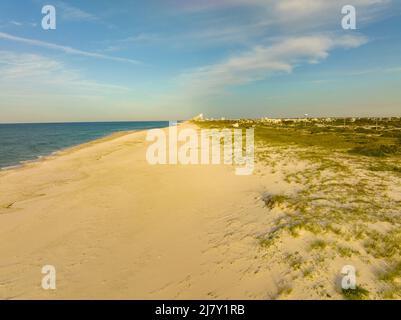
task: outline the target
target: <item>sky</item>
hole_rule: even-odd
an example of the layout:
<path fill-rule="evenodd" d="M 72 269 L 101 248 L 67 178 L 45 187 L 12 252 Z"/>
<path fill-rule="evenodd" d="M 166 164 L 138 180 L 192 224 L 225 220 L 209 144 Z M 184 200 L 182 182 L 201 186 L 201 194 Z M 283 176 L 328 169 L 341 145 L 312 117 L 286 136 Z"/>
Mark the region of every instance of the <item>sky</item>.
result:
<path fill-rule="evenodd" d="M 1 0 L 0 5 L 0 122 L 126 121 L 131 120 L 171 120 L 186 119 L 202 113 L 209 117 L 241 118 L 323 116 L 401 116 L 401 0 L 161 0 L 133 1 L 85 0 L 76 1 L 58 0 Z M 353 5 L 356 9 L 357 29 L 353 30 L 342 29 L 343 5 Z M 42 8 L 46 4 L 56 8 L 56 30 L 42 29 Z"/>

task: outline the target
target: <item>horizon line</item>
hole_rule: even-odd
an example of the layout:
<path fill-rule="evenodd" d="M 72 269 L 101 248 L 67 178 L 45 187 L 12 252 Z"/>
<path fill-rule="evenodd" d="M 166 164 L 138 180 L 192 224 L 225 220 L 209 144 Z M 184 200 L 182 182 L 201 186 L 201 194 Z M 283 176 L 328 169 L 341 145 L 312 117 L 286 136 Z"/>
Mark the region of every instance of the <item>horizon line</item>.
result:
<path fill-rule="evenodd" d="M 273 119 L 279 120 L 288 119 L 325 119 L 329 118 L 334 119 L 351 119 L 353 118 L 360 119 L 397 118 L 401 119 L 401 115 L 397 115 L 389 116 L 331 116 L 301 117 L 270 117 L 238 118 L 216 117 L 207 117 L 199 121 L 227 121 L 250 120 Z M 91 123 L 117 123 L 140 122 L 158 122 L 181 121 L 187 121 L 194 120 L 194 117 L 189 119 L 159 120 L 106 120 L 96 121 L 98 120 L 90 121 L 57 121 L 35 122 L 0 122 L 0 125 L 21 124 L 68 124 Z"/>

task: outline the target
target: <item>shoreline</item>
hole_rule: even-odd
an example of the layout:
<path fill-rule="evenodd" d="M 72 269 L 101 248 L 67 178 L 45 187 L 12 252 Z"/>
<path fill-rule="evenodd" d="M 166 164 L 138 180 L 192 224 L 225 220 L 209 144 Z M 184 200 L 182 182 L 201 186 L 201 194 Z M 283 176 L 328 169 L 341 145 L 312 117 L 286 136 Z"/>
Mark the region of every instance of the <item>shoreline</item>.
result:
<path fill-rule="evenodd" d="M 128 135 L 130 134 L 148 130 L 152 129 L 139 129 L 137 130 L 119 131 L 110 133 L 105 135 L 106 136 L 96 138 L 85 142 L 76 144 L 56 150 L 48 154 L 39 155 L 35 158 L 21 161 L 17 164 L 12 165 L 4 167 L 0 167 L 0 176 L 4 171 L 4 173 L 13 170 L 21 169 L 27 166 L 45 161 L 66 153 L 81 149 L 94 144 L 99 143 L 118 138 L 122 136 Z M 161 130 L 166 127 L 160 127 Z"/>
<path fill-rule="evenodd" d="M 52 153 L 40 155 L 35 158 L 27 160 L 22 160 L 17 164 L 4 167 L 0 167 L 0 172 L 7 171 L 24 167 L 24 166 L 51 159 L 57 156 L 61 155 L 66 152 L 67 153 L 76 149 L 83 148 L 88 145 L 95 143 L 99 143 L 103 141 L 107 141 L 109 139 L 114 139 L 124 135 L 140 131 L 143 130 L 131 130 L 133 131 L 128 131 L 116 132 L 108 134 L 103 137 L 98 138 L 81 143 L 73 145 L 50 152 Z"/>
<path fill-rule="evenodd" d="M 95 140 L 66 150 L 46 161 L 36 162 L 0 175 L 0 299 L 298 299 L 347 299 L 337 281 L 344 265 L 353 265 L 358 271 L 358 285 L 365 290 L 362 297 L 378 298 L 398 293 L 391 287 L 384 287 L 380 277 L 398 261 L 399 215 L 393 214 L 401 205 L 401 176 L 385 172 L 368 170 L 376 158 L 359 157 L 345 153 L 330 153 L 322 149 L 275 145 L 271 141 L 280 131 L 274 131 L 263 140 L 257 140 L 256 165 L 252 176 L 235 176 L 235 166 L 222 164 L 212 165 L 150 165 L 145 156 L 152 142 L 146 141 L 146 129 Z M 57 271 L 57 290 L 47 291 L 40 287 L 43 265 L 53 265 Z M 180 126 L 202 130 L 200 125 L 187 123 Z M 163 127 L 167 140 L 170 131 Z M 273 129 L 258 127 L 266 133 Z M 397 285 L 396 280 L 384 285 Z M 360 236 L 354 237 L 356 226 Z M 302 139 L 315 139 L 308 135 Z"/>
<path fill-rule="evenodd" d="M 241 269 L 251 267 L 255 260 L 250 256 L 258 249 L 257 240 L 246 240 L 247 227 L 232 238 L 228 221 L 242 212 L 237 209 L 244 205 L 253 205 L 255 181 L 252 177 L 238 178 L 233 172 L 234 168 L 226 165 L 205 166 L 151 165 L 146 161 L 146 129 L 121 135 L 93 141 L 67 150 L 47 161 L 36 162 L 0 175 L 0 254 L 3 258 L 0 273 L 0 299 L 46 299 L 51 297 L 60 299 L 79 298 L 121 299 L 212 298 L 210 294 L 214 287 L 218 296 L 222 298 L 249 298 L 245 292 L 255 285 L 245 279 L 241 279 Z M 41 288 L 41 267 L 48 264 L 57 268 L 57 290 L 48 292 Z M 232 240 L 230 254 L 222 255 L 226 246 L 219 242 L 227 236 Z M 228 272 L 221 269 L 222 264 L 228 268 Z M 184 289 L 191 283 L 193 290 Z M 239 258 L 241 263 L 233 263 Z"/>

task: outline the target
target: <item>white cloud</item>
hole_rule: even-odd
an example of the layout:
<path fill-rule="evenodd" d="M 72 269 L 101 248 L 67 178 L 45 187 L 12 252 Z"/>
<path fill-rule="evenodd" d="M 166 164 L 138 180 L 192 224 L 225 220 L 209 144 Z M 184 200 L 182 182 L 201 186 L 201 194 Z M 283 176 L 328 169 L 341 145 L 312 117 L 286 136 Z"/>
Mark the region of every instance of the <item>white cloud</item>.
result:
<path fill-rule="evenodd" d="M 358 24 L 362 24 L 383 18 L 387 14 L 392 10 L 393 0 L 329 0 L 282 0 L 280 1 L 275 1 L 272 9 L 280 24 L 291 27 L 292 25 L 296 25 L 302 29 L 315 28 L 326 28 L 335 26 L 339 27 L 342 16 L 341 9 L 344 5 L 352 5 L 356 8 Z"/>
<path fill-rule="evenodd" d="M 140 62 L 136 60 L 125 58 L 115 57 L 101 54 L 92 52 L 85 51 L 66 46 L 55 44 L 34 39 L 25 38 L 12 35 L 4 32 L 0 32 L 0 39 L 23 43 L 26 44 L 50 49 L 65 52 L 63 53 L 77 55 L 94 58 L 110 60 L 119 62 L 123 62 L 135 64 L 139 64 Z"/>
<path fill-rule="evenodd" d="M 262 39 L 266 37 L 275 36 L 279 33 L 283 36 L 288 36 L 307 32 L 311 33 L 333 31 L 340 31 L 342 16 L 341 11 L 342 6 L 350 4 L 356 6 L 358 27 L 362 27 L 368 23 L 384 18 L 388 16 L 401 13 L 401 4 L 392 0 L 222 0 L 218 1 L 172 0 L 176 5 L 174 9 L 178 8 L 186 14 L 193 14 L 194 21 L 198 19 L 203 28 L 194 31 L 188 30 L 183 32 L 185 39 L 185 34 L 206 44 L 212 43 L 216 40 L 230 41 L 234 43 L 243 43 L 245 39 Z M 228 11 L 226 17 L 230 17 L 232 8 L 241 9 L 242 14 L 248 19 L 240 20 L 236 19 L 236 15 L 232 15 L 233 19 L 220 19 L 221 15 L 216 15 L 212 13 Z M 180 37 L 180 33 L 175 36 Z"/>
<path fill-rule="evenodd" d="M 2 76 L 0 82 L 2 88 L 2 92 L 12 92 L 17 90 L 22 96 L 24 92 L 35 92 L 39 94 L 49 94 L 56 90 L 63 92 L 70 92 L 73 94 L 92 94 L 101 95 L 106 92 L 122 92 L 130 89 L 124 87 L 101 83 L 87 79 L 77 70 L 69 69 L 61 62 L 41 55 L 24 53 L 18 53 L 7 51 L 0 51 L 0 72 Z"/>
<path fill-rule="evenodd" d="M 72 69 L 61 61 L 42 55 L 0 50 L 0 80 L 1 122 L 33 122 L 74 121 L 94 121 L 127 120 L 127 115 L 135 120 L 134 116 L 140 114 L 140 110 L 134 110 L 137 93 L 134 89 L 110 83 L 101 82 L 90 78 L 81 71 L 76 69 Z"/>
<path fill-rule="evenodd" d="M 266 11 L 270 11 L 273 9 L 275 13 L 294 16 L 302 16 L 306 14 L 321 13 L 334 8 L 340 8 L 344 5 L 352 5 L 362 9 L 366 7 L 379 6 L 388 8 L 393 2 L 393 0 L 221 0 L 217 1 L 211 0 L 200 1 L 180 0 L 172 0 L 184 10 L 190 12 L 214 10 L 219 9 L 223 10 L 227 8 L 240 7 L 252 7 L 262 9 L 269 9 Z"/>
<path fill-rule="evenodd" d="M 10 24 L 17 27 L 23 27 L 27 26 L 32 27 L 36 27 L 37 25 L 37 23 L 33 22 L 23 22 L 12 20 L 8 22 L 10 23 L 8 24 Z M 5 26 L 4 24 L 3 26 Z"/>
<path fill-rule="evenodd" d="M 296 66 L 303 64 L 308 64 L 317 63 L 326 58 L 331 50 L 338 48 L 355 48 L 360 46 L 367 42 L 367 38 L 360 36 L 343 36 L 337 37 L 322 35 L 316 36 L 308 36 L 284 39 L 270 46 L 256 46 L 250 50 L 240 55 L 231 57 L 220 63 L 200 68 L 183 74 L 180 79 L 190 94 L 209 94 L 222 91 L 225 87 L 244 84 L 263 79 L 271 75 L 278 73 L 291 73 Z"/>

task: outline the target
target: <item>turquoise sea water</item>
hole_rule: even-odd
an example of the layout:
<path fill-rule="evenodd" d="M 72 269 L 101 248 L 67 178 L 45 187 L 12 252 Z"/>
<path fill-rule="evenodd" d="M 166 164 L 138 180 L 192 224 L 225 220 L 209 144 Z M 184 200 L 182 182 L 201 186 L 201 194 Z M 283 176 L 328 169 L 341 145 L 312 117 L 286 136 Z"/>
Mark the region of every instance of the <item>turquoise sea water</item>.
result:
<path fill-rule="evenodd" d="M 139 130 L 164 127 L 168 126 L 168 122 L 164 121 L 160 121 L 154 122 L 149 121 L 145 122 L 109 122 L 65 123 L 21 124 L 0 124 L 0 168 L 3 168 L 17 165 L 24 161 L 37 159 L 38 157 L 48 155 L 56 151 L 93 140 L 106 136 L 115 132 L 134 130 Z"/>

